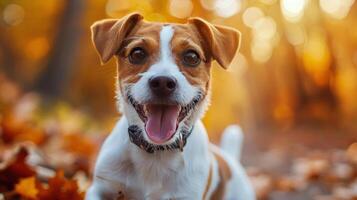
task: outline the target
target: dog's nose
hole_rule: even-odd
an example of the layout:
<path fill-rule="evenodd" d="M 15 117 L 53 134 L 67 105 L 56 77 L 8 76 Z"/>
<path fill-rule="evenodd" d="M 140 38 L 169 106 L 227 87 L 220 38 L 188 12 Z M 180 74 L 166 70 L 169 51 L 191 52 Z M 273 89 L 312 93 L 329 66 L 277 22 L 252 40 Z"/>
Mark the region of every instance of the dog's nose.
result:
<path fill-rule="evenodd" d="M 177 84 L 175 79 L 171 77 L 165 76 L 158 76 L 153 78 L 152 77 L 149 81 L 149 84 L 150 88 L 155 95 L 160 96 L 166 96 L 172 94 L 175 90 L 177 88 Z"/>

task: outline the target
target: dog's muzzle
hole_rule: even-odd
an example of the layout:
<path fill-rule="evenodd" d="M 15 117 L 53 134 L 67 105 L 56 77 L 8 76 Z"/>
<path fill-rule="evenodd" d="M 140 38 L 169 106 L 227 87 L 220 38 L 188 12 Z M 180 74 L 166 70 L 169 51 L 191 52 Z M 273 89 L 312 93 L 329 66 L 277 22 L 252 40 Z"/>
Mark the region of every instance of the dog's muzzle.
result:
<path fill-rule="evenodd" d="M 130 89 L 128 89 L 125 96 L 127 100 L 134 108 L 139 117 L 144 124 L 144 128 L 143 128 L 137 124 L 133 124 L 129 125 L 128 132 L 131 142 L 139 147 L 149 153 L 154 153 L 155 151 L 174 150 L 178 150 L 182 151 L 187 142 L 187 138 L 189 137 L 193 130 L 193 126 L 187 120 L 191 117 L 197 106 L 201 101 L 204 97 L 203 92 L 198 92 L 196 96 L 187 105 L 176 104 L 179 109 L 175 110 L 176 108 L 170 108 L 175 105 L 163 104 L 159 105 L 155 104 L 151 104 L 154 102 L 144 103 L 140 103 L 136 101 L 130 93 Z M 155 126 L 157 123 L 153 120 L 158 120 L 153 117 L 160 117 L 164 116 L 163 112 L 169 113 L 173 113 L 172 109 L 173 110 L 176 112 L 175 115 L 169 115 L 164 117 L 170 117 L 174 116 L 176 120 L 176 130 L 168 129 L 172 132 L 168 132 L 169 134 L 164 133 L 164 138 L 160 138 L 156 141 L 156 136 L 162 136 L 159 134 L 157 134 L 158 129 L 155 130 Z M 157 83 L 160 85 L 164 84 L 165 86 L 169 85 L 170 81 L 160 79 L 161 83 Z M 172 125 L 168 119 L 169 118 L 165 118 L 167 124 Z M 154 116 L 161 111 L 161 115 Z M 172 110 L 166 111 L 162 111 L 165 109 L 170 109 Z M 145 136 L 147 136 L 150 140 L 149 142 Z M 178 126 L 181 122 L 182 126 Z M 165 141 L 170 143 L 161 142 L 167 140 Z"/>

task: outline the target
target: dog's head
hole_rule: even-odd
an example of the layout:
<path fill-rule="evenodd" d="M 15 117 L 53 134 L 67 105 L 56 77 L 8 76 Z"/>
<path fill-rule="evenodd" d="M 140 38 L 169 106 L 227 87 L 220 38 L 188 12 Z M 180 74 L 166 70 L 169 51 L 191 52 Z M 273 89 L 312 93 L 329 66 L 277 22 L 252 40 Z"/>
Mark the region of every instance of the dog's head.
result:
<path fill-rule="evenodd" d="M 211 24 L 199 18 L 190 18 L 186 24 L 157 23 L 144 21 L 140 14 L 134 13 L 119 19 L 113 19 L 98 21 L 92 27 L 92 36 L 93 42 L 100 56 L 102 63 L 105 63 L 114 56 L 117 58 L 118 70 L 118 93 L 120 109 L 125 115 L 131 128 L 141 137 L 141 141 L 136 141 L 137 145 L 141 142 L 154 146 L 159 149 L 164 147 L 169 148 L 175 144 L 182 142 L 182 134 L 188 133 L 196 120 L 200 118 L 207 106 L 209 100 L 211 61 L 215 60 L 225 69 L 229 66 L 239 46 L 240 36 L 239 32 L 230 28 Z"/>

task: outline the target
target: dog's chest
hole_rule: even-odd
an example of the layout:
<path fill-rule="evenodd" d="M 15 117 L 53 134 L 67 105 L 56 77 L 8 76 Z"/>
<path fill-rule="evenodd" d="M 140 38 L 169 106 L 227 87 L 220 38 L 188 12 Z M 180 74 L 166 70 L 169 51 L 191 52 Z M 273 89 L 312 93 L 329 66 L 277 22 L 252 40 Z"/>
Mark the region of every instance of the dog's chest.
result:
<path fill-rule="evenodd" d="M 133 167 L 126 182 L 126 188 L 128 197 L 134 199 L 169 199 L 187 198 L 187 191 L 192 191 L 192 195 L 199 188 L 195 176 L 201 173 L 191 173 L 183 159 L 179 157 L 168 157 L 166 153 L 164 157 L 159 156 L 154 159 L 150 157 L 142 157 L 137 153 L 133 159 Z"/>

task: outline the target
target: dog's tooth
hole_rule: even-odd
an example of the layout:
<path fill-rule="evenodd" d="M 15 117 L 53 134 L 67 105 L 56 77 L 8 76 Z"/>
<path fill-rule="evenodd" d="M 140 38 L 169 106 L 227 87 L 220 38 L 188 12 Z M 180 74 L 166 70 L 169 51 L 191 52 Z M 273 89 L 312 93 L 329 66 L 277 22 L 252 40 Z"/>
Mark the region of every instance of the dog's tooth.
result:
<path fill-rule="evenodd" d="M 183 151 L 183 145 L 184 147 L 183 143 L 183 139 L 181 131 L 179 134 L 179 148 L 182 153 Z"/>
<path fill-rule="evenodd" d="M 146 116 L 147 112 L 147 106 L 144 105 L 143 108 L 144 113 Z"/>

